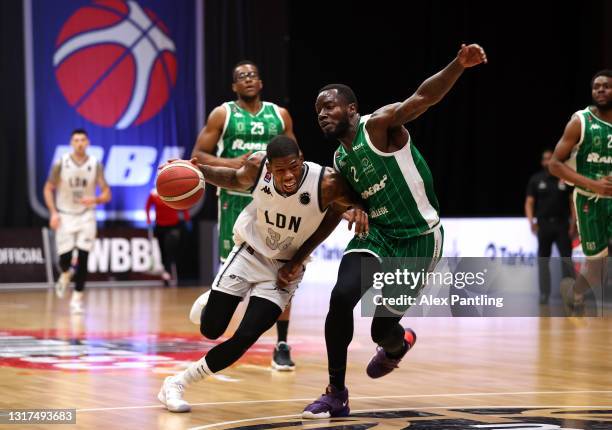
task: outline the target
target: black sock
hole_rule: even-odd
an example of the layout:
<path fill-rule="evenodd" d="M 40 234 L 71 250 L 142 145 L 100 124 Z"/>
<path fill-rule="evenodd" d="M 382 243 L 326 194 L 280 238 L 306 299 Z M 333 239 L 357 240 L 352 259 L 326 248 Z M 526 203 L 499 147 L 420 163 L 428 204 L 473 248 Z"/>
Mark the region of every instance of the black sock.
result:
<path fill-rule="evenodd" d="M 287 320 L 282 320 L 284 321 L 279 320 L 276 324 L 277 330 L 277 343 L 280 342 L 287 342 L 288 331 L 289 321 Z"/>
<path fill-rule="evenodd" d="M 329 369 L 329 376 L 330 384 L 335 387 L 339 391 L 343 391 L 345 388 L 345 383 L 346 367 L 339 369 Z"/>
<path fill-rule="evenodd" d="M 407 341 L 403 340 L 401 345 L 397 348 L 395 348 L 392 350 L 385 350 L 387 357 L 395 359 L 400 357 L 405 353 L 408 346 Z"/>

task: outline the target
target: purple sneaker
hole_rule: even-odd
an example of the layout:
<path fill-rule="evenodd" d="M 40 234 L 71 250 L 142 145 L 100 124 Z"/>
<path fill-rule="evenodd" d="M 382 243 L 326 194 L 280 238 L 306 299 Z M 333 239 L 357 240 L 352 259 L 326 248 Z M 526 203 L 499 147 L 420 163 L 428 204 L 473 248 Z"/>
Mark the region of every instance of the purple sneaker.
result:
<path fill-rule="evenodd" d="M 307 419 L 315 419 L 335 417 L 344 417 L 349 415 L 350 410 L 348 396 L 348 389 L 346 388 L 342 391 L 338 391 L 334 386 L 328 385 L 325 393 L 319 398 L 305 408 L 302 414 L 302 418 Z"/>
<path fill-rule="evenodd" d="M 406 328 L 404 337 L 405 343 L 405 349 L 398 358 L 389 358 L 381 346 L 377 347 L 377 351 L 373 358 L 370 361 L 367 367 L 366 374 L 372 378 L 379 378 L 388 374 L 398 367 L 399 363 L 408 351 L 413 347 L 416 342 L 416 334 L 411 328 Z"/>

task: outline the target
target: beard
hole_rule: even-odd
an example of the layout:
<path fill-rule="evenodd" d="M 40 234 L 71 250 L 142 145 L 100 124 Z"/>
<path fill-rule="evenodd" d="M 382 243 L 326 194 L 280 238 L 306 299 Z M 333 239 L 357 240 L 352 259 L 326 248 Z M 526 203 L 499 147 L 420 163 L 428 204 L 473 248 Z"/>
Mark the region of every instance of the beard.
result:
<path fill-rule="evenodd" d="M 348 118 L 349 117 L 345 117 L 338 122 L 335 128 L 331 131 L 327 131 L 323 130 L 324 136 L 329 139 L 337 139 L 341 137 L 345 134 L 348 129 L 350 125 Z"/>
<path fill-rule="evenodd" d="M 611 108 L 612 110 L 612 100 L 610 100 L 603 102 L 598 102 L 597 100 L 593 99 L 593 104 L 598 107 L 596 108 L 604 111 L 609 111 Z"/>
<path fill-rule="evenodd" d="M 594 103 L 597 108 L 603 111 L 608 111 L 612 109 L 612 101 L 610 100 L 609 100 L 605 102 L 598 102 L 594 100 Z"/>

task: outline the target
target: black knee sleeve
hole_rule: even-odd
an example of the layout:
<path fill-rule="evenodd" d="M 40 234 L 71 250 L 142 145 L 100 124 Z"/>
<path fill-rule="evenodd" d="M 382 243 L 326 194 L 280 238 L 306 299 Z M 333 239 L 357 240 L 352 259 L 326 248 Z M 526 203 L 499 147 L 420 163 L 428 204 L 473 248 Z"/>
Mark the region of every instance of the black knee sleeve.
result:
<path fill-rule="evenodd" d="M 62 272 L 65 272 L 70 269 L 72 256 L 72 251 L 68 252 L 60 255 L 59 260 L 59 265 Z"/>
<path fill-rule="evenodd" d="M 370 257 L 369 254 L 359 253 L 349 253 L 342 257 L 339 269 L 337 281 L 332 291 L 330 299 L 330 314 L 351 312 L 360 300 L 362 293 L 361 283 L 362 265 L 369 269 L 380 267 L 375 259 Z"/>
<path fill-rule="evenodd" d="M 210 370 L 216 372 L 227 367 L 239 359 L 257 340 L 260 336 L 273 326 L 281 313 L 281 308 L 269 300 L 258 297 L 251 297 L 241 324 L 231 338 L 211 349 L 206 356 L 206 360 Z"/>
<path fill-rule="evenodd" d="M 88 260 L 89 252 L 78 249 L 78 265 L 75 273 L 73 279 L 75 283 L 75 291 L 83 291 L 85 286 L 85 282 L 87 277 L 88 267 Z"/>
<path fill-rule="evenodd" d="M 336 284 L 330 296 L 330 312 L 335 313 L 339 312 L 344 313 L 350 312 L 352 316 L 352 312 L 354 308 L 358 302 L 360 298 L 360 294 L 356 290 L 356 288 L 352 291 L 345 288 L 345 285 Z"/>
<path fill-rule="evenodd" d="M 241 299 L 240 297 L 232 295 L 215 290 L 212 290 L 210 295 L 208 301 L 201 314 L 200 323 L 200 333 L 205 337 L 212 340 L 219 338 L 225 331 Z"/>

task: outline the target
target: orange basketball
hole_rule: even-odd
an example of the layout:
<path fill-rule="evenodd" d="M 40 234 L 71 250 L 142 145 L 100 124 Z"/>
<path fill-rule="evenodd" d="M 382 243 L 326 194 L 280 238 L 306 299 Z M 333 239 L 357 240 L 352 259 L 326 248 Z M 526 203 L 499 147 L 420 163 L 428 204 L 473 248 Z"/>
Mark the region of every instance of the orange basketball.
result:
<path fill-rule="evenodd" d="M 198 168 L 190 162 L 185 160 L 177 160 L 164 166 L 159 170 L 156 182 L 157 193 L 167 206 L 179 210 L 188 209 L 195 205 L 203 195 L 205 185 L 204 176 Z"/>

